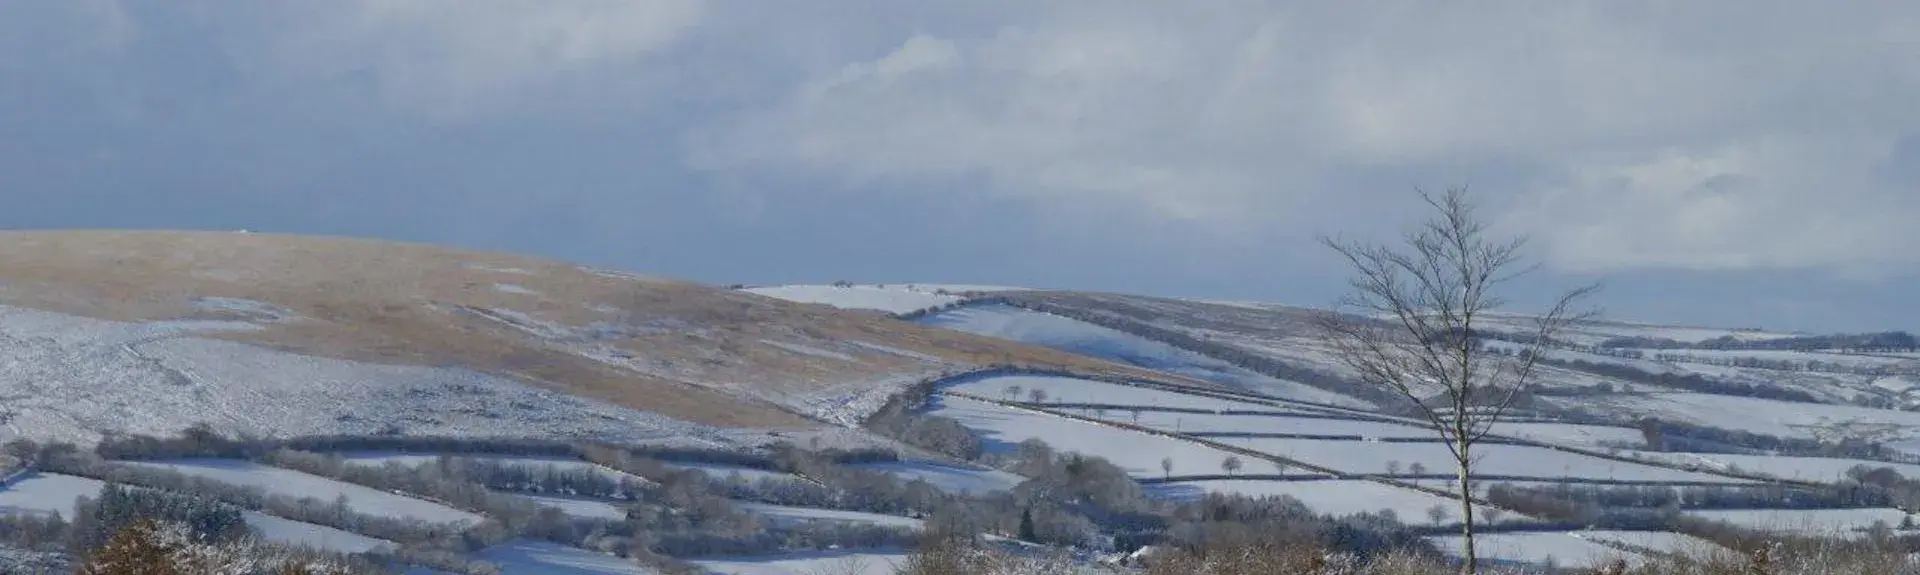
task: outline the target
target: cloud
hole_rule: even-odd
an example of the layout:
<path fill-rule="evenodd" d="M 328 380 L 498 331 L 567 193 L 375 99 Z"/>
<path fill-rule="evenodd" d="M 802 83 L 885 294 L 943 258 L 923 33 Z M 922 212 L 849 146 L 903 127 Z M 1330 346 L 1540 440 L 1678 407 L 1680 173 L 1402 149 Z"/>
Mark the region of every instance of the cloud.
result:
<path fill-rule="evenodd" d="M 1368 226 L 1385 198 L 1405 203 L 1406 184 L 1447 185 L 1439 176 L 1483 182 L 1503 229 L 1537 234 L 1550 266 L 1577 273 L 1646 268 L 1728 269 L 1859 268 L 1920 263 L 1909 221 L 1920 221 L 1915 182 L 1874 176 L 1920 126 L 1920 6 L 1898 2 L 1850 4 L 1847 10 L 1794 2 L 1728 3 L 1557 2 L 1496 9 L 1403 1 L 1363 6 L 1234 2 L 1199 9 L 1163 3 L 1053 3 L 1002 8 L 972 30 L 899 30 L 888 50 L 813 74 L 776 97 L 697 132 L 688 141 L 690 163 L 708 170 L 761 170 L 832 178 L 881 193 L 946 193 L 944 183 L 977 180 L 984 192 L 1058 209 L 1091 202 L 1126 205 L 1161 218 L 1230 234 L 1274 226 Z M 1407 180 L 1382 187 L 1380 173 L 1402 174 Z"/>
<path fill-rule="evenodd" d="M 631 65 L 671 48 L 708 15 L 703 0 L 586 0 L 563 2 L 532 0 L 343 0 L 320 3 L 300 3 L 254 6 L 249 10 L 260 35 L 246 35 L 229 48 L 250 72 L 282 82 L 309 83 L 370 82 L 387 103 L 417 113 L 452 120 L 483 112 L 496 113 L 533 102 L 528 93 L 554 96 L 548 85 L 584 82 L 602 87 L 618 85 L 632 74 Z"/>

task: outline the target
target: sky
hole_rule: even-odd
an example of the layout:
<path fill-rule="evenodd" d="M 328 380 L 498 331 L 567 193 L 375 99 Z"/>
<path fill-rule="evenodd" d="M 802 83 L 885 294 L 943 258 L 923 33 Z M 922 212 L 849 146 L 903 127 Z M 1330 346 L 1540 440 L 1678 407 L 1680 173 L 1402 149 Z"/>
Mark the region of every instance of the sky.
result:
<path fill-rule="evenodd" d="M 273 1 L 0 0 L 0 227 L 226 229 L 374 237 L 511 251 L 714 283 L 935 282 L 979 283 L 1326 305 L 1344 292 L 1346 273 L 1316 237 L 1390 240 L 1424 214 L 1413 190 L 1468 186 L 1494 233 L 1526 237 L 1540 271 L 1514 287 L 1516 306 L 1538 305 L 1560 289 L 1601 280 L 1599 304 L 1611 319 L 1815 331 L 1920 329 L 1920 84 L 1920 4 L 1908 1 L 1493 2 L 1031 1 L 383 0 Z"/>

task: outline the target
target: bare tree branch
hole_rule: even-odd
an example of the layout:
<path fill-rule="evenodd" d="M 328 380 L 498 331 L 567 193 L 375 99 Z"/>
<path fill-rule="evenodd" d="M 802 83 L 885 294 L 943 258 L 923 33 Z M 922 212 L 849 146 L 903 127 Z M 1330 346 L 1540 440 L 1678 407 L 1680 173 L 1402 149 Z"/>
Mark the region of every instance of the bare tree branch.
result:
<path fill-rule="evenodd" d="M 1477 570 L 1471 485 L 1476 458 L 1471 449 L 1492 431 L 1534 383 L 1539 357 L 1565 327 L 1597 316 L 1578 307 L 1599 288 L 1593 284 L 1565 292 L 1536 322 L 1517 350 L 1489 350 L 1480 337 L 1489 315 L 1507 304 L 1501 288 L 1539 267 L 1521 262 L 1527 238 L 1490 239 L 1463 187 L 1437 194 L 1415 190 L 1435 214 L 1403 235 L 1399 247 L 1322 237 L 1322 243 L 1342 257 L 1352 270 L 1349 294 L 1316 322 L 1335 357 L 1365 383 L 1388 389 L 1408 399 L 1414 411 L 1430 423 L 1458 464 L 1465 573 Z"/>

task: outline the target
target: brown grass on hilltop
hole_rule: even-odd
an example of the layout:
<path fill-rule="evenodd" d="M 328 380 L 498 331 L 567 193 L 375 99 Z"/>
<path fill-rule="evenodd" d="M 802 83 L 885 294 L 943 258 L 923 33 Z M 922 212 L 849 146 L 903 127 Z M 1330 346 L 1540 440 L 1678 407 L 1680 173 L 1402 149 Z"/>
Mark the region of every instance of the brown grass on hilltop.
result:
<path fill-rule="evenodd" d="M 464 251 L 425 245 L 351 239 L 217 232 L 83 231 L 26 232 L 0 232 L 0 303 L 105 319 L 136 321 L 229 316 L 231 312 L 195 307 L 196 297 L 234 298 L 272 303 L 303 319 L 262 330 L 211 335 L 305 354 L 388 363 L 460 366 L 518 378 L 557 390 L 701 423 L 733 427 L 808 427 L 815 423 L 771 402 L 779 397 L 857 382 L 933 372 L 959 365 L 1015 364 L 1064 367 L 1166 380 L 1166 376 L 1037 347 L 920 326 L 872 314 L 784 301 L 687 282 L 593 271 L 573 264 L 507 254 Z M 597 361 L 484 315 L 490 310 L 506 310 L 541 322 L 572 327 L 617 323 L 627 332 L 595 343 L 636 359 L 636 369 Z M 766 341 L 830 349 L 850 360 L 797 353 Z M 842 343 L 869 342 L 938 358 L 949 364 Z"/>

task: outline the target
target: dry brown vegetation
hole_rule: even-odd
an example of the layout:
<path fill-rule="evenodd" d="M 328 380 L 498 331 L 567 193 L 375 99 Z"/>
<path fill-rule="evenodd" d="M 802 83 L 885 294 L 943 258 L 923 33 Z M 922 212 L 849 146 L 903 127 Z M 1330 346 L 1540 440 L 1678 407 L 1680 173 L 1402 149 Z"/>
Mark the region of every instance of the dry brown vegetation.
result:
<path fill-rule="evenodd" d="M 338 238 L 216 232 L 95 231 L 17 232 L 0 232 L 0 303 L 105 319 L 136 321 L 232 316 L 235 312 L 195 306 L 197 297 L 237 298 L 280 305 L 299 319 L 258 330 L 210 335 L 306 354 L 385 363 L 458 366 L 513 377 L 556 390 L 696 422 L 729 427 L 799 427 L 816 423 L 775 403 L 787 395 L 965 367 L 998 364 L 1048 366 L 1166 380 L 1166 376 L 1041 348 L 916 325 L 871 314 L 789 302 L 688 282 L 601 272 L 566 263 L 507 254 L 465 251 L 425 245 Z M 607 352 L 632 357 L 622 363 L 597 360 L 508 323 L 489 310 L 507 310 L 549 325 L 615 327 L 618 335 L 591 342 Z M 798 352 L 767 341 L 829 350 L 850 360 Z M 939 358 L 941 362 L 846 343 L 865 342 Z"/>

